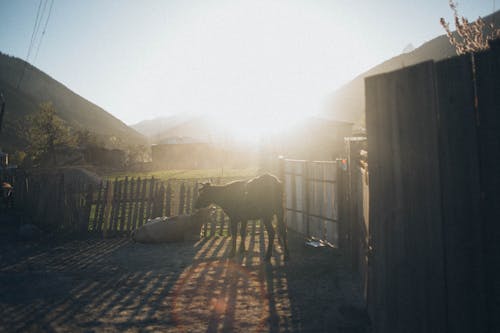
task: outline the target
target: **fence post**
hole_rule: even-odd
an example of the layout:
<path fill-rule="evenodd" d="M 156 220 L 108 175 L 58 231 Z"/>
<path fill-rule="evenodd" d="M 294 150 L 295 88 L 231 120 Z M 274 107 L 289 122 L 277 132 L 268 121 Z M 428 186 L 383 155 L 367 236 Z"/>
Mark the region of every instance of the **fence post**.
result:
<path fill-rule="evenodd" d="M 310 180 L 309 182 L 311 168 L 310 167 L 310 161 L 306 161 L 304 166 L 303 173 L 303 177 L 305 193 L 305 197 L 306 205 L 305 209 L 306 213 L 306 231 L 308 238 L 311 234 L 310 229 L 310 191 L 315 191 L 315 186 L 314 182 L 312 187 Z"/>
<path fill-rule="evenodd" d="M 95 204 L 94 216 L 92 226 L 91 224 L 91 228 L 92 232 L 95 232 L 97 228 L 97 225 L 99 220 L 99 216 L 101 200 L 101 193 L 103 185 L 103 183 L 101 180 L 97 189 L 97 196 Z"/>
<path fill-rule="evenodd" d="M 102 232 L 106 230 L 109 219 L 110 212 L 110 208 L 112 191 L 112 182 L 109 180 L 106 181 L 106 186 L 101 209 L 100 218 L 98 229 Z"/>
<path fill-rule="evenodd" d="M 89 184 L 88 186 L 86 195 L 85 200 L 85 204 L 82 212 L 81 221 L 81 231 L 84 232 L 88 232 L 90 228 L 90 216 L 91 208 L 93 203 L 93 199 L 94 191 L 93 184 Z"/>
<path fill-rule="evenodd" d="M 163 182 L 159 187 L 158 191 L 156 193 L 154 203 L 153 211 L 154 211 L 153 215 L 156 216 L 163 216 L 163 205 L 165 198 L 165 188 Z"/>
<path fill-rule="evenodd" d="M 196 202 L 198 198 L 199 185 L 197 181 L 194 186 L 192 196 L 192 200 L 191 211 L 195 212 L 195 208 Z"/>
<path fill-rule="evenodd" d="M 132 230 L 135 230 L 139 225 L 138 221 L 139 211 L 139 204 L 141 188 L 141 179 L 139 176 L 136 180 L 135 185 L 135 192 L 133 198 L 134 198 L 133 213 L 131 226 Z"/>
<path fill-rule="evenodd" d="M 192 204 L 191 199 L 192 187 L 190 186 L 189 185 L 186 189 L 186 205 L 185 212 L 186 214 L 190 214 L 192 211 Z"/>
<path fill-rule="evenodd" d="M 179 198 L 180 196 L 179 203 L 179 210 L 178 214 L 180 215 L 184 213 L 185 197 L 185 184 L 186 183 L 182 182 L 179 193 Z"/>
<path fill-rule="evenodd" d="M 58 220 L 63 221 L 62 225 L 63 225 L 67 228 L 71 228 L 73 223 L 72 207 L 70 206 L 71 202 L 71 192 L 66 190 L 66 186 L 64 173 L 59 173 L 59 181 L 56 186 L 59 196 L 58 203 L 51 204 L 52 199 L 44 198 L 45 202 L 45 208 L 44 215 L 46 220 L 51 222 L 53 227 L 58 225 L 54 222 Z M 45 188 L 50 188 L 50 181 L 46 181 L 46 185 Z M 55 207 L 55 212 L 51 214 L 50 210 Z M 62 205 L 63 209 L 59 209 L 60 205 Z"/>
<path fill-rule="evenodd" d="M 129 186 L 128 176 L 126 176 L 124 181 L 123 182 L 123 188 L 121 194 L 120 203 L 121 201 L 120 220 L 120 231 L 123 232 L 125 228 L 126 224 L 126 210 L 127 200 L 128 194 L 127 196 L 128 190 L 128 184 Z"/>
<path fill-rule="evenodd" d="M 133 201 L 134 197 L 135 179 L 132 177 L 130 181 L 130 188 L 128 196 L 128 202 L 126 212 L 127 210 L 127 217 L 126 228 L 129 233 L 132 229 L 132 222 L 133 206 L 134 208 Z"/>
<path fill-rule="evenodd" d="M 117 206 L 119 190 L 119 185 L 120 185 L 117 177 L 116 177 L 114 182 L 113 191 L 113 195 L 111 205 L 111 215 L 108 227 L 108 231 L 109 231 L 113 232 L 115 228 L 115 222 L 117 214 Z"/>
<path fill-rule="evenodd" d="M 150 184 L 149 193 L 147 200 L 146 213 L 146 219 L 148 219 L 153 218 L 152 213 L 153 202 L 154 198 L 153 198 L 155 191 L 154 192 L 155 186 L 155 180 L 153 175 L 150 180 Z"/>
<path fill-rule="evenodd" d="M 337 159 L 337 190 L 338 210 L 338 229 L 339 233 L 338 237 L 339 241 L 339 248 L 344 250 L 346 247 L 346 240 L 347 235 L 346 230 L 346 226 L 347 220 L 345 215 L 346 211 L 345 203 L 346 203 L 345 197 L 346 195 L 345 173 L 346 161 L 345 159 Z"/>
<path fill-rule="evenodd" d="M 139 200 L 138 204 L 140 204 L 139 209 L 138 222 L 137 226 L 139 227 L 143 225 L 145 222 L 144 214 L 146 202 L 146 196 L 147 178 L 146 178 L 142 180 L 142 184 L 141 189 L 139 196 Z"/>
<path fill-rule="evenodd" d="M 165 212 L 165 215 L 170 217 L 172 214 L 171 206 L 172 200 L 172 190 L 170 182 L 168 182 L 166 192 Z"/>

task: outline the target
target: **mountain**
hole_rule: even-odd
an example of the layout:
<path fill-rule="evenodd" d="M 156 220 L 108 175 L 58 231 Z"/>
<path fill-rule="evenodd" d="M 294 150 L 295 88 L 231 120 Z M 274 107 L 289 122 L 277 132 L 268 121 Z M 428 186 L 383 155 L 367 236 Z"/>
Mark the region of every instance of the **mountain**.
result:
<path fill-rule="evenodd" d="M 405 48 L 405 53 L 401 54 L 386 61 L 357 76 L 353 80 L 341 87 L 333 93 L 329 100 L 329 106 L 326 116 L 333 119 L 351 122 L 353 122 L 359 125 L 364 125 L 365 100 L 364 89 L 364 78 L 374 75 L 395 70 L 425 61 L 431 60 L 438 61 L 456 55 L 455 49 L 450 43 L 446 35 L 442 35 L 423 44 L 411 52 L 409 47 Z M 497 27 L 500 20 L 500 10 L 484 18 L 485 23 L 496 22 Z"/>
<path fill-rule="evenodd" d="M 166 132 L 175 127 L 190 120 L 191 116 L 180 114 L 170 116 L 166 117 L 159 117 L 152 119 L 144 120 L 136 124 L 129 126 L 149 139 L 153 139 L 159 136 L 161 136 Z"/>
<path fill-rule="evenodd" d="M 2 132 L 0 136 L 0 147 L 8 151 L 24 148 L 25 144 L 18 134 L 17 124 L 23 122 L 26 116 L 33 114 L 38 110 L 40 103 L 50 101 L 54 106 L 59 117 L 70 127 L 76 129 L 86 129 L 95 134 L 101 142 L 107 142 L 113 136 L 119 139 L 123 145 L 142 144 L 147 142 L 145 137 L 130 127 L 98 106 L 75 93 L 59 82 L 35 67 L 18 58 L 6 55 L 0 52 L 0 91 L 4 96 L 6 103 Z M 17 87 L 22 71 L 26 65 L 25 74 L 18 89 Z"/>
<path fill-rule="evenodd" d="M 133 128 L 147 137 L 153 143 L 161 143 L 172 138 L 179 137 L 190 138 L 190 140 L 205 142 L 221 142 L 227 139 L 227 130 L 218 123 L 213 121 L 209 115 L 197 115 L 193 114 L 187 115 L 179 114 L 168 117 L 161 117 L 149 120 L 146 120 L 131 126 Z"/>

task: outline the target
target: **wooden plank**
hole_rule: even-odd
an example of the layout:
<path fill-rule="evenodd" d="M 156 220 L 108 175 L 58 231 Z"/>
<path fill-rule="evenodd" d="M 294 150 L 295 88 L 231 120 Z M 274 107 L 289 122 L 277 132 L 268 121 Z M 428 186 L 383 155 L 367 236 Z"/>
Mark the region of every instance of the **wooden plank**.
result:
<path fill-rule="evenodd" d="M 94 218 L 92 226 L 92 230 L 93 232 L 97 231 L 101 210 L 102 201 L 101 203 L 102 197 L 103 185 L 103 181 L 101 180 L 97 188 L 97 197 L 95 203 Z"/>
<path fill-rule="evenodd" d="M 120 211 L 123 189 L 123 185 L 124 185 L 123 181 L 118 181 L 117 188 L 115 204 L 115 213 L 113 221 L 113 229 L 114 233 L 119 231 Z"/>
<path fill-rule="evenodd" d="M 68 201 L 66 199 L 65 185 L 65 181 L 64 174 L 60 173 L 54 180 L 55 184 L 53 186 L 50 177 L 44 182 L 45 184 L 44 189 L 50 188 L 54 188 L 56 191 L 55 195 L 56 199 L 48 196 L 43 196 L 44 206 L 42 218 L 49 223 L 53 230 L 58 230 L 57 226 L 55 225 L 55 221 L 59 221 L 61 227 L 68 229 L 70 229 L 72 220 L 71 222 L 70 214 L 67 214 L 67 210 L 65 205 Z M 51 217 L 51 210 L 54 213 Z"/>
<path fill-rule="evenodd" d="M 297 201 L 296 180 L 296 176 L 294 175 L 290 175 L 290 185 L 291 193 L 289 192 L 291 200 L 291 206 L 286 207 L 289 208 L 293 210 L 297 208 L 296 205 Z M 298 224 L 297 217 L 297 215 L 294 211 L 291 215 L 292 217 L 291 221 L 291 225 L 293 229 L 300 232 L 300 228 Z"/>
<path fill-rule="evenodd" d="M 148 219 L 153 218 L 152 213 L 152 209 L 154 197 L 155 182 L 156 182 L 153 176 L 152 176 L 149 182 L 149 193 L 147 198 L 146 215 L 146 219 Z"/>
<path fill-rule="evenodd" d="M 191 200 L 192 192 L 192 187 L 190 186 L 189 185 L 186 189 L 186 195 L 185 214 L 190 214 L 191 212 L 192 204 Z"/>
<path fill-rule="evenodd" d="M 171 209 L 172 201 L 172 188 L 170 182 L 167 185 L 166 193 L 165 212 L 165 216 L 172 216 L 172 207 Z"/>
<path fill-rule="evenodd" d="M 349 195 L 349 203 L 348 201 L 349 217 L 350 222 L 349 227 L 350 249 L 349 249 L 351 260 L 351 266 L 354 271 L 355 272 L 359 273 L 359 259 L 362 250 L 359 246 L 361 237 L 360 235 L 359 222 L 359 211 L 358 207 L 359 201 L 359 183 L 357 170 L 357 166 L 359 159 L 360 142 L 352 140 L 349 144 L 348 167 L 349 187 L 348 185 Z"/>
<path fill-rule="evenodd" d="M 447 330 L 451 332 L 484 332 L 485 314 L 481 272 L 481 225 L 470 221 L 481 221 L 480 200 L 480 183 L 478 146 L 474 106 L 474 93 L 471 56 L 461 56 L 436 63 L 437 85 L 439 96 L 439 120 L 440 128 L 439 139 L 444 241 L 446 270 L 447 310 L 448 323 Z"/>
<path fill-rule="evenodd" d="M 180 215 L 184 214 L 185 210 L 185 194 L 186 190 L 185 186 L 185 182 L 182 182 L 180 187 L 179 194 L 179 205 L 178 214 Z"/>
<path fill-rule="evenodd" d="M 140 177 L 138 177 L 136 181 L 136 184 L 133 196 L 134 200 L 133 212 L 132 221 L 132 230 L 133 230 L 137 229 L 140 225 L 139 224 L 139 218 L 140 200 L 141 186 L 142 182 Z"/>
<path fill-rule="evenodd" d="M 91 182 L 88 186 L 86 195 L 85 200 L 85 205 L 82 210 L 81 224 L 81 228 L 82 232 L 87 232 L 91 230 L 90 219 L 90 215 L 93 202 L 94 190 L 93 184 Z"/>
<path fill-rule="evenodd" d="M 164 206 L 165 196 L 165 187 L 163 183 L 159 184 L 157 185 L 159 185 L 158 189 L 156 193 L 154 204 L 154 216 L 164 216 L 163 209 L 164 209 L 163 204 Z"/>
<path fill-rule="evenodd" d="M 125 231 L 126 223 L 126 212 L 127 198 L 129 183 L 128 177 L 127 175 L 122 183 L 122 188 L 120 196 L 120 208 L 119 227 L 119 231 L 121 232 Z"/>
<path fill-rule="evenodd" d="M 373 175 L 370 179 L 370 220 L 374 221 L 371 230 L 373 253 L 371 264 L 371 272 L 369 280 L 368 307 L 373 324 L 374 332 L 390 332 L 388 323 L 390 314 L 387 313 L 389 300 L 387 279 L 388 275 L 386 259 L 387 235 L 385 231 L 393 210 L 386 204 L 394 199 L 393 194 L 392 164 L 386 162 L 392 160 L 392 118 L 387 115 L 387 95 L 391 94 L 387 75 L 383 74 L 365 79 L 366 113 L 368 144 L 370 155 L 370 165 Z M 351 188 L 350 200 L 351 200 L 350 216 L 354 223 L 358 219 L 352 214 L 357 214 L 357 209 L 353 208 L 353 200 L 357 195 L 357 190 Z M 351 238 L 356 237 L 356 244 L 358 236 L 353 234 L 357 230 L 353 224 L 351 228 Z M 352 175 L 355 169 L 351 159 L 349 165 Z M 350 186 L 357 186 L 351 175 Z M 356 251 L 358 247 L 354 246 L 351 250 Z"/>
<path fill-rule="evenodd" d="M 108 199 L 110 196 L 111 183 L 108 179 L 105 183 L 104 194 L 103 192 L 102 202 L 100 208 L 99 218 L 98 222 L 97 231 L 101 231 L 105 230 L 105 226 L 107 219 L 109 209 L 107 208 L 108 206 Z"/>
<path fill-rule="evenodd" d="M 484 281 L 486 298 L 487 326 L 487 332 L 500 332 L 500 305 L 499 301 L 500 297 L 500 222 L 500 190 L 500 104 L 499 100 L 500 84 L 500 40 L 491 41 L 491 50 L 475 55 L 477 94 L 477 106 L 479 125 L 478 130 L 480 165 L 480 183 L 483 238 L 482 245 L 484 268 Z"/>
<path fill-rule="evenodd" d="M 401 231 L 395 239 L 399 247 L 403 246 L 407 251 L 405 258 L 394 252 L 392 256 L 398 262 L 406 259 L 405 269 L 397 282 L 402 286 L 403 290 L 398 294 L 398 310 L 402 308 L 399 305 L 409 305 L 406 312 L 400 311 L 401 317 L 397 328 L 400 332 L 410 322 L 410 326 L 416 332 L 431 331 L 446 331 L 446 305 L 445 282 L 443 266 L 443 246 L 439 164 L 437 108 L 434 63 L 428 62 L 401 70 L 396 89 L 396 106 L 394 110 L 398 117 L 400 167 L 397 171 L 401 178 L 401 188 L 396 188 L 396 195 L 402 202 L 402 211 L 399 217 L 398 225 L 403 224 Z M 401 295 L 407 291 L 410 298 L 410 302 Z M 416 319 L 414 313 L 422 314 L 421 318 Z M 399 234 L 404 242 L 399 241 Z"/>
<path fill-rule="evenodd" d="M 199 185 L 197 181 L 194 185 L 193 190 L 192 196 L 191 211 L 194 212 L 195 210 L 196 201 L 197 201 L 199 193 Z"/>
<path fill-rule="evenodd" d="M 305 203 L 305 210 L 305 215 L 302 221 L 303 224 L 305 221 L 305 233 L 307 236 L 311 236 L 311 220 L 310 216 L 311 212 L 311 202 L 315 201 L 310 199 L 312 195 L 313 197 L 316 184 L 315 182 L 311 182 L 307 179 L 311 178 L 315 178 L 310 175 L 311 171 L 312 172 L 311 168 L 310 161 L 306 161 L 302 170 L 302 176 L 301 174 L 303 185 L 303 190 L 301 194 L 303 195 L 303 199 Z"/>
<path fill-rule="evenodd" d="M 115 178 L 113 185 L 113 194 L 111 202 L 111 206 L 110 210 L 111 210 L 109 223 L 108 224 L 108 231 L 112 233 L 115 231 L 115 224 L 117 213 L 117 209 L 118 203 L 117 205 L 118 200 L 119 188 L 120 182 L 119 184 L 118 178 Z"/>
<path fill-rule="evenodd" d="M 130 181 L 130 188 L 128 194 L 128 203 L 126 211 L 127 213 L 127 217 L 126 228 L 129 232 L 133 230 L 134 230 L 133 224 L 132 223 L 133 219 L 134 204 L 135 186 L 136 182 L 133 176 Z"/>
<path fill-rule="evenodd" d="M 145 215 L 146 197 L 147 180 L 146 178 L 142 180 L 141 190 L 139 194 L 139 198 L 138 202 L 139 208 L 138 218 L 137 225 L 139 227 L 146 223 Z"/>

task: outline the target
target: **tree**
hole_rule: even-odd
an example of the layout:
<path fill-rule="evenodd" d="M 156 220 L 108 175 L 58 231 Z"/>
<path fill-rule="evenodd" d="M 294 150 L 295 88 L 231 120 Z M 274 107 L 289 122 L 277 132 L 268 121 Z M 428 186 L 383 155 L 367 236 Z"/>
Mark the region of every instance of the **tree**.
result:
<path fill-rule="evenodd" d="M 489 49 L 489 41 L 500 37 L 500 29 L 495 27 L 491 22 L 488 26 L 480 16 L 476 21 L 470 22 L 464 17 L 459 16 L 457 8 L 457 4 L 453 0 L 449 0 L 449 5 L 453 13 L 456 30 L 456 34 L 453 34 L 449 27 L 449 23 L 443 18 L 439 19 L 441 24 L 445 30 L 451 43 L 455 48 L 458 55 Z"/>
<path fill-rule="evenodd" d="M 103 144 L 100 144 L 96 134 L 84 128 L 80 128 L 75 131 L 75 141 L 76 145 L 80 148 L 89 148 L 94 147 L 103 146 Z"/>
<path fill-rule="evenodd" d="M 128 162 L 129 164 L 134 163 L 142 163 L 149 159 L 150 154 L 149 149 L 146 145 L 138 144 L 134 145 L 129 145 L 128 148 Z"/>
<path fill-rule="evenodd" d="M 74 139 L 70 134 L 69 128 L 64 124 L 63 120 L 56 115 L 56 111 L 51 102 L 41 103 L 38 112 L 28 117 L 28 124 L 31 126 L 24 132 L 29 145 L 28 150 L 36 164 L 44 163 L 48 163 L 53 165 L 57 165 L 57 151 L 66 148 L 74 147 Z"/>

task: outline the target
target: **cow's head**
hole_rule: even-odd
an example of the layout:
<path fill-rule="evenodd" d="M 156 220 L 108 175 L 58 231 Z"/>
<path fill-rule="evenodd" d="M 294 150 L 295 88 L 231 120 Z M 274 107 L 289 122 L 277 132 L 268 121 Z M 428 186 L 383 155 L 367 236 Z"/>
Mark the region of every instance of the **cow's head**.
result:
<path fill-rule="evenodd" d="M 199 189 L 198 197 L 195 203 L 195 208 L 198 209 L 210 206 L 213 202 L 212 193 L 212 187 L 210 183 L 203 183 Z"/>

